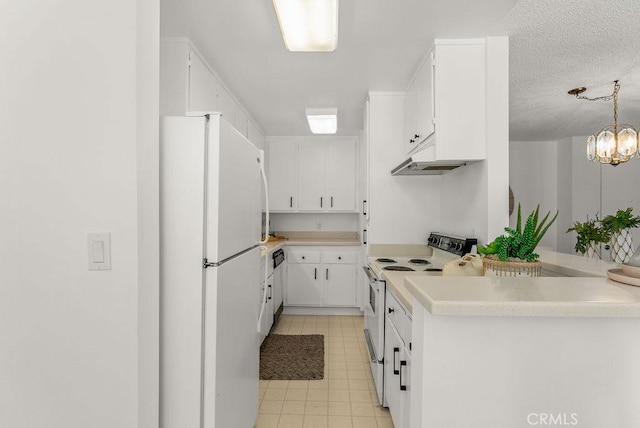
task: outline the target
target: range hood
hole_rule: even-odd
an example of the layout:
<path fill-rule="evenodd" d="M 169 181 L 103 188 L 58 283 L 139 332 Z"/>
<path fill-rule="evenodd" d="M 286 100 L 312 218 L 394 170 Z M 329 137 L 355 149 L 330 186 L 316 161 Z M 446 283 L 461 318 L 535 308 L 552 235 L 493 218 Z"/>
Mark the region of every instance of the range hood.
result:
<path fill-rule="evenodd" d="M 391 175 L 439 175 L 457 168 L 466 165 L 468 161 L 436 161 L 434 160 L 433 150 L 426 149 L 415 153 L 405 161 L 401 163 L 391 171 Z"/>

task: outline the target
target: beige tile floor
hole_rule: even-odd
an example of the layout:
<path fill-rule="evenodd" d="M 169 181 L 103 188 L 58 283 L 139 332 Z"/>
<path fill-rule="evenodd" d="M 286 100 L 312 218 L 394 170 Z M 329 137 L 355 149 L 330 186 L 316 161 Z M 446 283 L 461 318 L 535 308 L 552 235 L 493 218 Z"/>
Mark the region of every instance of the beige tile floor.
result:
<path fill-rule="evenodd" d="M 258 418 L 254 428 L 394 428 L 388 410 L 378 405 L 377 398 L 368 359 L 368 353 L 363 333 L 363 316 L 305 316 L 283 315 L 272 334 L 324 334 L 325 351 L 324 380 L 298 381 L 260 381 Z"/>

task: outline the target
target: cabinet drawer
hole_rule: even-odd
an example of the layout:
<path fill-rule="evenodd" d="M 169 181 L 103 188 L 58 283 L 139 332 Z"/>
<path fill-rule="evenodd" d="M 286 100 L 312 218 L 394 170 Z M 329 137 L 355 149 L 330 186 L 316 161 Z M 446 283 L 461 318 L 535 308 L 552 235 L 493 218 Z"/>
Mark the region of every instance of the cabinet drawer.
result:
<path fill-rule="evenodd" d="M 288 264 L 320 263 L 320 252 L 316 251 L 294 250 L 289 250 L 289 256 L 287 260 Z"/>
<path fill-rule="evenodd" d="M 403 324 L 402 317 L 405 316 L 403 308 L 399 303 L 393 294 L 387 291 L 387 295 L 386 312 L 388 320 L 390 321 L 393 327 L 398 332 L 400 337 L 403 337 Z"/>
<path fill-rule="evenodd" d="M 357 254 L 353 252 L 344 252 L 333 251 L 329 252 L 323 252 L 323 262 L 333 264 L 356 264 Z"/>

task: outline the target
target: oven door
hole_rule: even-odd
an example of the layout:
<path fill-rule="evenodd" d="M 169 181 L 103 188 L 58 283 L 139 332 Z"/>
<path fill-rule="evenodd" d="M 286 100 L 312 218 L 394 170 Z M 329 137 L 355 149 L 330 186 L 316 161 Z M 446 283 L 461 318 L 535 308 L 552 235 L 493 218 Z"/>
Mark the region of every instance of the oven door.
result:
<path fill-rule="evenodd" d="M 384 368 L 383 364 L 384 332 L 384 315 L 385 281 L 378 280 L 375 275 L 368 266 L 364 266 L 364 270 L 366 274 L 365 280 L 368 282 L 365 285 L 368 296 L 368 300 L 364 312 L 365 316 L 364 320 L 365 328 L 364 333 L 369 354 L 370 364 L 379 402 L 382 406 L 384 402 L 383 391 Z"/>
<path fill-rule="evenodd" d="M 364 313 L 365 334 L 371 362 L 377 362 L 382 360 L 383 355 L 382 346 L 384 330 L 380 326 L 380 320 L 384 318 L 384 281 L 379 280 L 368 266 L 363 267 L 366 274 L 368 297 Z"/>

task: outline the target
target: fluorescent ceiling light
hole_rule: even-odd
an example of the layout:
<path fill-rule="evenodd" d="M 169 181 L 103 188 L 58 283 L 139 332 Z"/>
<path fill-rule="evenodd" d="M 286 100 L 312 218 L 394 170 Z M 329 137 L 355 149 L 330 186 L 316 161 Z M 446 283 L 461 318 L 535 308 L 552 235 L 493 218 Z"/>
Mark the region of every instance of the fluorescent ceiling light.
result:
<path fill-rule="evenodd" d="M 329 108 L 327 109 L 306 109 L 306 113 L 309 126 L 313 134 L 335 134 L 337 130 L 337 108 Z"/>
<path fill-rule="evenodd" d="M 273 0 L 274 7 L 276 12 L 285 44 L 288 50 L 293 51 L 334 51 L 337 43 L 338 15 L 338 0 Z"/>

